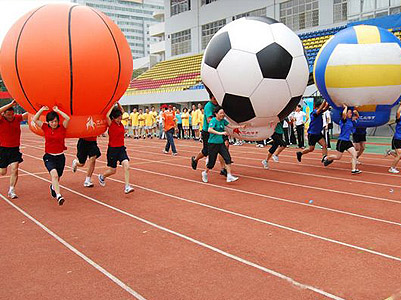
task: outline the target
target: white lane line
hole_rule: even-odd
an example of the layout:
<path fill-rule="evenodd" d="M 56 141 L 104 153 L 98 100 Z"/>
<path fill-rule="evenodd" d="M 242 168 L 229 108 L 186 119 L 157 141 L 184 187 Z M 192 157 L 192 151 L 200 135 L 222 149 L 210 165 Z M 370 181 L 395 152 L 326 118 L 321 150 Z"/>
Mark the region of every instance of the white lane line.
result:
<path fill-rule="evenodd" d="M 87 263 L 102 273 L 108 278 L 137 299 L 144 300 L 146 299 L 137 292 L 132 289 L 126 284 L 95 262 L 74 247 L 44 225 L 12 202 L 10 201 L 4 196 L 0 192 L 0 197 L 7 203 L 33 222 L 51 236 L 75 254 L 81 258 Z M 24 170 L 20 170 L 25 172 L 29 175 L 40 178 L 42 178 L 32 173 L 28 172 Z"/>
<path fill-rule="evenodd" d="M 303 284 L 283 274 L 267 268 L 242 258 L 224 251 L 220 249 L 202 242 L 190 237 L 154 223 L 142 218 L 110 205 L 102 202 L 91 197 L 83 194 L 67 187 L 63 185 L 60 185 L 62 188 L 98 204 L 106 207 L 120 213 L 146 224 L 181 238 L 229 258 L 236 261 L 249 266 L 257 269 L 274 276 L 286 281 L 296 287 L 313 291 L 317 293 L 325 296 L 331 299 L 341 300 L 344 299 L 337 296 L 307 284 Z M 51 181 L 21 169 L 21 171 L 26 173 L 41 180 L 46 182 L 51 183 Z M 14 206 L 12 203 L 3 197 L 5 200 Z M 19 208 L 15 206 L 19 211 Z M 26 214 L 22 211 L 21 212 L 25 214 Z"/>
<path fill-rule="evenodd" d="M 44 174 L 48 174 L 48 172 L 44 172 L 46 171 L 42 172 L 36 172 L 32 174 L 35 174 L 40 175 Z M 9 178 L 12 176 L 8 175 L 2 175 L 4 176 L 0 176 L 0 179 L 5 178 Z M 28 176 L 28 174 L 18 174 L 18 177 L 21 177 Z"/>
<path fill-rule="evenodd" d="M 321 240 L 332 243 L 340 245 L 354 249 L 383 257 L 397 261 L 401 263 L 401 258 L 393 256 L 383 253 L 354 245 L 321 236 L 303 231 L 286 226 L 253 217 L 232 211 L 209 205 L 201 203 L 191 200 L 163 192 L 158 191 L 154 189 L 150 189 L 145 187 L 134 184 L 131 184 L 135 187 L 138 188 L 161 195 L 187 202 L 197 205 L 205 207 L 222 212 L 240 217 L 275 227 L 285 230 L 297 233 L 303 235 Z M 66 189 L 91 200 L 93 199 L 89 197 L 72 190 L 66 187 L 62 186 Z M 115 208 L 98 200 L 94 200 L 95 202 L 100 204 L 114 209 Z M 126 184 L 122 181 L 114 178 L 109 177 L 108 180 L 110 180 L 124 184 Z M 39 176 L 31 174 L 33 176 L 50 183 L 50 181 Z M 39 159 L 34 156 L 28 155 L 35 159 Z M 23 172 L 29 172 L 23 170 Z M 86 172 L 82 170 L 78 171 Z M 119 210 L 118 208 L 115 209 Z"/>

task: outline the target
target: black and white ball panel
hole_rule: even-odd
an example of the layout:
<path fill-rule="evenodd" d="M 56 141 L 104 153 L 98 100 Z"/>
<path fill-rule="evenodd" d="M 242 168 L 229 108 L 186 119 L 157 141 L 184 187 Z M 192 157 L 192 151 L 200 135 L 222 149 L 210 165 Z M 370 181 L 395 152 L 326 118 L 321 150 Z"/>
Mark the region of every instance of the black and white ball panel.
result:
<path fill-rule="evenodd" d="M 290 100 L 284 108 L 278 115 L 278 117 L 280 120 L 280 121 L 287 117 L 290 113 L 294 111 L 296 107 L 299 103 L 302 97 L 302 95 L 300 96 L 294 97 L 290 99 Z"/>
<path fill-rule="evenodd" d="M 259 66 L 262 72 L 264 78 L 279 79 L 286 79 L 291 67 L 292 61 L 292 57 L 287 50 L 280 45 L 276 43 L 272 43 L 260 51 L 256 54 Z"/>
<path fill-rule="evenodd" d="M 249 98 L 231 94 L 226 93 L 224 97 L 222 104 L 224 110 L 228 117 L 238 123 L 249 121 L 255 117 L 255 114 L 253 106 Z"/>
<path fill-rule="evenodd" d="M 303 94 L 307 85 L 309 77 L 309 67 L 307 61 L 304 56 L 300 56 L 292 59 L 292 64 L 289 72 L 287 76 L 287 81 L 291 95 L 291 97 L 299 96 Z"/>
<path fill-rule="evenodd" d="M 303 45 L 301 41 L 297 35 L 290 29 L 282 23 L 277 23 L 270 26 L 270 28 L 274 38 L 274 41 L 279 44 L 288 51 L 291 55 L 293 57 L 305 56 Z"/>
<path fill-rule="evenodd" d="M 210 67 L 217 68 L 219 64 L 221 61 L 229 51 L 231 49 L 231 45 L 229 35 L 227 32 L 223 32 L 213 37 L 208 45 L 207 51 L 205 52 L 204 59 L 204 63 L 210 66 Z"/>
<path fill-rule="evenodd" d="M 211 67 L 204 63 L 202 63 L 201 67 L 202 79 L 203 83 L 211 90 L 214 96 L 218 101 L 220 104 L 225 94 L 225 92 L 223 86 L 222 86 L 220 78 L 218 73 L 216 69 Z"/>
<path fill-rule="evenodd" d="M 270 24 L 279 23 L 278 21 L 272 18 L 264 16 L 250 16 L 248 17 L 244 17 L 244 19 L 248 20 L 252 20 L 256 21 L 263 22 L 270 25 Z"/>

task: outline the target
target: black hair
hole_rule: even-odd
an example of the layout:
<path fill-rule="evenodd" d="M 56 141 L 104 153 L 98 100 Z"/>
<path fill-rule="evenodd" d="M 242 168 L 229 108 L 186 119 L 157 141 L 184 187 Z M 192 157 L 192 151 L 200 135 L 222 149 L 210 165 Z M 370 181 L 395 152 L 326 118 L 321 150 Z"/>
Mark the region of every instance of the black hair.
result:
<path fill-rule="evenodd" d="M 224 108 L 222 107 L 218 105 L 217 105 L 215 109 L 214 110 L 213 114 L 215 115 L 222 109 Z"/>
<path fill-rule="evenodd" d="M 206 91 L 207 91 L 209 95 L 209 99 L 215 98 L 214 97 L 214 96 L 210 89 L 205 85 L 204 84 Z"/>
<path fill-rule="evenodd" d="M 116 119 L 122 115 L 122 113 L 120 109 L 116 107 L 114 108 L 113 109 L 110 114 L 110 118 L 113 120 L 114 119 Z"/>
<path fill-rule="evenodd" d="M 183 109 L 184 112 L 185 110 L 188 111 L 188 110 L 185 106 Z"/>
<path fill-rule="evenodd" d="M 47 113 L 46 118 L 46 122 L 49 122 L 55 120 L 53 119 L 57 119 L 58 123 L 60 121 L 60 117 L 59 117 L 58 113 L 57 113 L 54 111 L 49 111 L 51 112 Z"/>
<path fill-rule="evenodd" d="M 298 103 L 297 107 L 301 108 L 303 107 L 299 104 Z"/>
<path fill-rule="evenodd" d="M 317 99 L 314 99 L 314 107 L 316 108 L 320 106 L 323 102 L 323 100 L 319 98 L 315 98 Z"/>

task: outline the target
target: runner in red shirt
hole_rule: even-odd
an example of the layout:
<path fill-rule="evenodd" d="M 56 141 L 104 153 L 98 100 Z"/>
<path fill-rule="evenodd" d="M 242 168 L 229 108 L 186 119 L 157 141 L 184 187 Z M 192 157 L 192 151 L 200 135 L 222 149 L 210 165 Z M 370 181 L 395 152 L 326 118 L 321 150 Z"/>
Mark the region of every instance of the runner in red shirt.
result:
<path fill-rule="evenodd" d="M 86 177 L 84 184 L 84 187 L 93 187 L 93 183 L 91 180 L 91 178 L 95 168 L 96 159 L 101 156 L 99 148 L 97 144 L 97 137 L 83 138 L 79 138 L 77 145 L 77 159 L 74 159 L 72 163 L 72 170 L 75 174 L 77 167 L 84 167 L 88 158 L 88 167 Z"/>
<path fill-rule="evenodd" d="M 106 116 L 109 127 L 108 131 L 109 137 L 109 141 L 107 153 L 107 164 L 108 168 L 103 174 L 99 174 L 98 178 L 100 186 L 105 186 L 105 179 L 110 176 L 116 173 L 117 163 L 118 161 L 122 165 L 124 169 L 125 183 L 125 187 L 124 192 L 127 194 L 133 192 L 134 188 L 129 184 L 129 158 L 126 151 L 126 147 L 124 145 L 124 132 L 125 134 L 124 126 L 121 122 L 124 111 L 121 105 L 117 103 L 118 107 L 112 106 L 108 112 Z"/>
<path fill-rule="evenodd" d="M 163 123 L 163 127 L 166 134 L 167 140 L 167 142 L 165 148 L 163 152 L 166 154 L 168 154 L 171 145 L 172 152 L 173 156 L 177 155 L 176 147 L 175 147 L 173 135 L 174 135 L 175 125 L 175 113 L 173 110 L 173 106 L 169 104 L 168 108 L 169 109 L 162 114 Z"/>
<path fill-rule="evenodd" d="M 0 108 L 0 175 L 6 175 L 8 166 L 10 166 L 10 185 L 8 193 L 8 197 L 12 199 L 19 198 L 15 192 L 15 187 L 18 180 L 18 172 L 19 164 L 23 161 L 21 152 L 19 148 L 21 131 L 20 126 L 21 121 L 28 119 L 28 113 L 20 114 L 14 114 L 14 106 L 18 104 L 13 100 L 12 102 Z"/>
<path fill-rule="evenodd" d="M 67 114 L 63 112 L 56 106 L 53 107 L 53 110 L 46 114 L 46 123 L 39 120 L 39 118 L 43 112 L 50 109 L 46 106 L 42 106 L 38 112 L 35 115 L 32 120 L 37 126 L 41 127 L 44 133 L 45 141 L 45 154 L 43 158 L 46 167 L 50 174 L 52 183 L 50 187 L 51 194 L 53 198 L 56 198 L 59 205 L 63 205 L 64 199 L 60 192 L 59 181 L 63 173 L 65 165 L 65 159 L 64 150 L 66 150 L 65 143 L 66 129 L 68 125 L 70 118 Z M 64 121 L 60 125 L 60 118 L 59 114 L 63 117 Z"/>

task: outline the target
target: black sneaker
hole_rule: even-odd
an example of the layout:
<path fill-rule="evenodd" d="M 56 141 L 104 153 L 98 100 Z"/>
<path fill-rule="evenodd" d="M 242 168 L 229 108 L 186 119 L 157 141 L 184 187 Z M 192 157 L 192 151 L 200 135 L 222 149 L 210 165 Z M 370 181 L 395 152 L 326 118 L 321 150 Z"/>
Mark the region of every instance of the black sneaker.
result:
<path fill-rule="evenodd" d="M 51 196 L 54 198 L 56 198 L 57 194 L 56 196 L 56 193 L 52 187 L 52 185 L 50 185 Z"/>
<path fill-rule="evenodd" d="M 193 170 L 196 170 L 197 168 L 197 161 L 196 161 L 194 156 L 192 156 L 191 159 L 191 165 Z"/>
<path fill-rule="evenodd" d="M 329 160 L 326 158 L 323 163 L 325 165 L 323 166 L 328 166 L 329 165 L 334 162 L 332 161 L 334 160 Z"/>
<path fill-rule="evenodd" d="M 351 174 L 355 175 L 353 174 L 358 174 L 362 173 L 362 171 L 358 169 L 354 169 L 356 170 L 352 170 L 351 173 Z"/>
<path fill-rule="evenodd" d="M 299 152 L 296 152 L 297 159 L 300 163 L 301 162 L 302 152 L 298 151 Z"/>
<path fill-rule="evenodd" d="M 224 168 L 225 169 L 221 169 L 220 174 L 221 175 L 227 177 L 227 173 L 228 174 L 226 169 Z"/>
<path fill-rule="evenodd" d="M 322 158 L 321 162 L 322 162 L 323 164 L 326 159 L 327 155 L 324 155 Z"/>
<path fill-rule="evenodd" d="M 64 201 L 63 195 L 62 197 L 61 195 L 57 197 L 57 201 L 60 207 L 61 206 L 62 206 L 65 200 Z"/>

